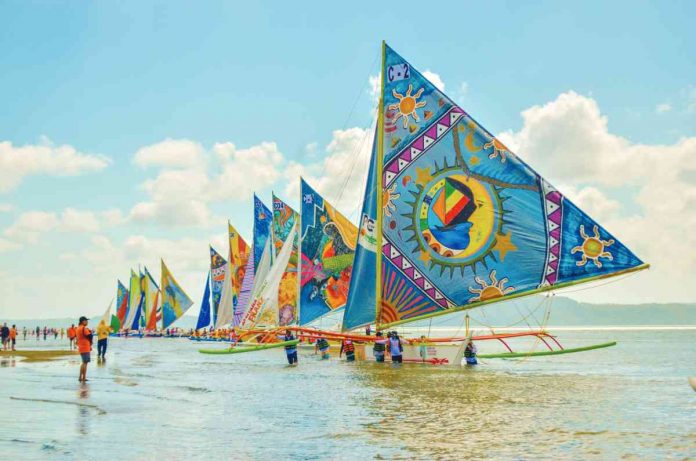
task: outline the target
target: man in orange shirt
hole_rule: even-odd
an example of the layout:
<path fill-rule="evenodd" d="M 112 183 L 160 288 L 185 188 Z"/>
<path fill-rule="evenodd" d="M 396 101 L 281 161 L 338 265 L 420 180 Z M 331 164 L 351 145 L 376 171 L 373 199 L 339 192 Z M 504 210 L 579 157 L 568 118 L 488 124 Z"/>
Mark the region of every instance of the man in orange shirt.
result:
<path fill-rule="evenodd" d="M 11 329 L 10 330 L 10 334 L 9 338 L 11 342 L 11 345 L 12 351 L 16 351 L 16 340 L 17 332 L 16 325 L 13 325 Z"/>
<path fill-rule="evenodd" d="M 77 347 L 80 354 L 82 362 L 80 368 L 79 382 L 87 382 L 86 376 L 87 366 L 91 359 L 92 339 L 93 336 L 91 330 L 87 327 L 88 319 L 83 316 L 79 318 L 79 324 L 76 330 Z"/>
<path fill-rule="evenodd" d="M 74 347 L 74 343 L 76 336 L 76 329 L 74 325 L 75 324 L 71 325 L 67 330 L 67 334 L 69 341 L 71 351 Z"/>

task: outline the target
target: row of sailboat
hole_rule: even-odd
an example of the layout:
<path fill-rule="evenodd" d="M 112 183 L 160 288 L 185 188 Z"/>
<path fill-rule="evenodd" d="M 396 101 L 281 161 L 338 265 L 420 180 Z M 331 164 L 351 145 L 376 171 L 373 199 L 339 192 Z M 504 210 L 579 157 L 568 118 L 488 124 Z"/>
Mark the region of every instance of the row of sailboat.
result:
<path fill-rule="evenodd" d="M 382 46 L 381 87 L 377 121 L 359 226 L 353 224 L 302 178 L 299 212 L 274 195 L 271 209 L 254 195 L 253 240 L 248 244 L 230 223 L 228 254 L 224 255 L 210 247 L 210 270 L 205 281 L 205 292 L 196 328 L 236 328 L 242 336 L 270 339 L 280 329 L 289 328 L 310 339 L 319 335 L 333 339 L 350 337 L 369 342 L 374 338 L 350 332 L 372 324 L 379 330 L 508 300 L 645 269 L 649 266 L 564 196 L 386 44 Z M 193 304 L 163 264 L 160 288 L 146 269 L 141 274 L 131 273 L 129 290 L 119 282 L 117 319 L 119 328 L 153 327 L 161 320 L 166 329 Z M 306 327 L 328 314 L 344 310 L 340 328 L 320 332 Z M 435 354 L 448 343 L 462 345 L 468 338 L 427 339 Z M 543 329 L 526 333 L 543 341 L 552 351 L 562 347 Z M 476 339 L 504 340 L 521 334 L 490 334 Z"/>

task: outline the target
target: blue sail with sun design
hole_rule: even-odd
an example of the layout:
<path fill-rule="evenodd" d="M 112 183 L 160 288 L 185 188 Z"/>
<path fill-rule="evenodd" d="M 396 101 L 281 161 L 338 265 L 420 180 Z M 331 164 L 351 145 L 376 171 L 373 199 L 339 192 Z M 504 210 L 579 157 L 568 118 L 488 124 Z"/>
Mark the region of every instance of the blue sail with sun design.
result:
<path fill-rule="evenodd" d="M 357 237 L 357 228 L 302 179 L 301 184 L 301 222 L 300 253 L 301 261 L 300 302 L 300 324 L 304 325 L 330 312 L 338 310 L 345 306 L 348 295 Z"/>
<path fill-rule="evenodd" d="M 376 135 L 373 142 L 372 153 L 360 218 L 360 225 L 347 300 L 344 311 L 342 326 L 342 330 L 351 330 L 375 322 L 375 315 L 376 293 L 375 288 L 376 272 L 376 250 L 377 246 L 376 227 L 377 201 L 377 177 L 376 172 L 377 168 Z"/>
<path fill-rule="evenodd" d="M 474 307 L 495 300 L 515 297 L 648 267 L 626 247 L 567 199 L 389 47 L 384 45 L 382 117 L 382 146 L 377 152 L 382 191 L 381 223 L 382 265 L 381 299 L 376 320 L 378 325 L 385 326 Z"/>
<path fill-rule="evenodd" d="M 261 260 L 266 242 L 270 237 L 272 220 L 273 215 L 267 206 L 254 194 L 254 215 L 253 238 L 253 246 L 254 268 L 255 272 L 258 268 L 258 265 Z"/>
<path fill-rule="evenodd" d="M 211 316 L 211 305 L 210 301 L 211 287 L 211 271 L 207 275 L 203 298 L 202 299 L 198 318 L 195 330 L 206 328 L 211 325 L 212 321 Z"/>
<path fill-rule="evenodd" d="M 163 323 L 162 328 L 166 329 L 176 321 L 183 316 L 193 303 L 190 297 L 185 293 L 183 289 L 177 282 L 162 259 L 161 264 L 161 281 L 160 285 L 162 294 L 162 319 Z"/>

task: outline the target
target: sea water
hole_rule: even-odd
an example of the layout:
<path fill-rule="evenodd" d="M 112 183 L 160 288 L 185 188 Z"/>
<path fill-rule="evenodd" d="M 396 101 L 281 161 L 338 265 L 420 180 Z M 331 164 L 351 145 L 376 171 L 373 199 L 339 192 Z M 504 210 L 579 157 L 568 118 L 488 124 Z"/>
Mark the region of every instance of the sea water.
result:
<path fill-rule="evenodd" d="M 334 357 L 324 362 L 310 352 L 300 352 L 299 367 L 287 367 L 282 349 L 234 355 L 213 356 L 197 353 L 198 348 L 226 347 L 216 343 L 197 343 L 184 339 L 110 338 L 106 364 L 98 364 L 94 353 L 86 384 L 78 383 L 78 356 L 34 364 L 6 358 L 0 359 L 0 451 L 3 459 L 269 459 L 635 459 L 696 458 L 696 394 L 686 379 L 696 374 L 696 330 L 631 330 L 560 331 L 559 338 L 568 348 L 615 340 L 617 347 L 569 355 L 511 360 L 486 360 L 476 367 L 347 363 Z M 66 341 L 18 340 L 18 348 L 64 347 Z M 479 342 L 480 353 L 502 350 L 502 344 Z M 540 349 L 544 344 L 512 342 L 513 347 Z"/>

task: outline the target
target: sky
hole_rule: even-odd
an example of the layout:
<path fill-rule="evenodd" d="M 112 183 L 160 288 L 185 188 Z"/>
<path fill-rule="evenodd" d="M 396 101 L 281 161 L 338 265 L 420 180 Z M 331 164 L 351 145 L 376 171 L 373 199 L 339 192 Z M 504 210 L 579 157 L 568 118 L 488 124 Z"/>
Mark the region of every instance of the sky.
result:
<path fill-rule="evenodd" d="M 696 14 L 694 2 L 460 2 L 428 4 L 407 1 L 376 6 L 375 2 L 205 2 L 195 5 L 180 1 L 65 2 L 4 1 L 0 7 L 0 318 L 57 317 L 102 312 L 114 296 L 118 277 L 125 282 L 131 269 L 146 266 L 156 275 L 162 257 L 196 303 L 189 313 L 196 313 L 207 273 L 209 243 L 225 254 L 226 223 L 228 219 L 250 240 L 253 192 L 269 203 L 271 191 L 297 207 L 300 174 L 355 222 L 360 208 L 373 130 L 381 39 L 386 41 L 529 164 L 653 267 L 624 280 L 567 294 L 577 299 L 601 303 L 695 302 L 696 230 L 696 33 L 691 23 Z"/>

